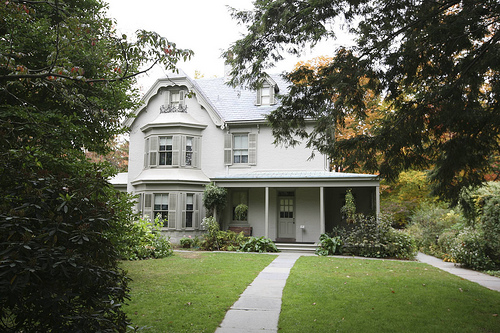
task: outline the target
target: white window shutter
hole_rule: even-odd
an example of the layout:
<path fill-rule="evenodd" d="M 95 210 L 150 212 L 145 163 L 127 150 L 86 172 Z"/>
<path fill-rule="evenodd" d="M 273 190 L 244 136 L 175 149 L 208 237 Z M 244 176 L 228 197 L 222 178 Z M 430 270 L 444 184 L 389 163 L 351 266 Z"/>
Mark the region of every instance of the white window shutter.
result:
<path fill-rule="evenodd" d="M 180 164 L 181 166 L 185 166 L 186 156 L 186 136 L 181 136 L 180 139 L 180 156 L 181 156 L 180 160 Z"/>
<path fill-rule="evenodd" d="M 193 203 L 193 228 L 195 229 L 199 229 L 200 225 L 201 208 L 202 194 L 200 193 L 196 193 L 194 194 Z"/>
<path fill-rule="evenodd" d="M 185 105 L 185 92 L 184 90 L 180 90 L 179 93 L 179 104 L 181 105 Z"/>
<path fill-rule="evenodd" d="M 193 147 L 192 146 L 193 151 L 192 156 L 192 167 L 197 168 L 201 167 L 200 166 L 200 138 L 198 137 L 194 137 L 192 141 Z"/>
<path fill-rule="evenodd" d="M 228 133 L 229 134 L 225 134 L 224 141 L 224 164 L 227 165 L 232 165 L 233 158 L 233 146 L 232 148 L 233 142 L 233 135 Z"/>
<path fill-rule="evenodd" d="M 168 216 L 168 228 L 172 228 L 175 229 L 176 227 L 176 216 L 177 210 L 176 212 L 177 206 L 177 194 L 173 193 L 174 194 L 169 194 L 168 199 L 169 197 Z"/>
<path fill-rule="evenodd" d="M 164 106 L 167 107 L 170 105 L 170 91 L 166 90 L 164 90 L 164 96 L 165 94 L 164 102 Z"/>
<path fill-rule="evenodd" d="M 270 101 L 270 105 L 274 105 L 276 103 L 275 100 L 275 86 L 271 84 L 270 83 L 269 90 L 269 95 Z"/>
<path fill-rule="evenodd" d="M 249 133 L 248 136 L 248 152 L 249 164 L 252 165 L 256 165 L 256 160 L 257 154 L 256 156 L 257 142 L 257 134 L 253 133 Z"/>
<path fill-rule="evenodd" d="M 144 167 L 145 169 L 149 167 L 149 147 L 150 143 L 149 142 L 149 138 L 146 138 L 145 141 L 144 159 Z"/>
<path fill-rule="evenodd" d="M 181 136 L 177 135 L 174 135 L 172 141 L 173 139 L 172 148 L 172 166 L 179 166 L 180 164 L 180 156 Z"/>
<path fill-rule="evenodd" d="M 154 219 L 152 209 L 152 194 L 144 194 L 144 203 L 143 216 L 146 217 L 146 216 L 149 217 L 150 221 Z"/>
<path fill-rule="evenodd" d="M 258 106 L 262 104 L 262 88 L 258 88 L 256 92 L 256 105 L 258 105 Z"/>
<path fill-rule="evenodd" d="M 158 141 L 158 137 L 155 136 L 150 138 L 149 159 L 149 166 L 152 167 L 156 167 L 157 165 L 157 159 Z"/>
<path fill-rule="evenodd" d="M 180 193 L 179 196 L 179 211 L 181 211 L 181 220 L 182 228 L 186 228 L 186 203 L 185 205 L 186 199 L 186 193 Z"/>
<path fill-rule="evenodd" d="M 137 212 L 141 212 L 142 210 L 143 205 L 142 200 L 143 202 L 143 196 L 145 196 L 141 193 L 139 193 L 136 203 L 136 210 Z"/>

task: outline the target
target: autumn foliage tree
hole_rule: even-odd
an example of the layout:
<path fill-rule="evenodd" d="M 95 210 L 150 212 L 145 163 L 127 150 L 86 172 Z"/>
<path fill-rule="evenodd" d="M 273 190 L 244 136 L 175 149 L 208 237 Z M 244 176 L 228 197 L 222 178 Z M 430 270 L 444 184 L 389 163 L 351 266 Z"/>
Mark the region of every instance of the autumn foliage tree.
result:
<path fill-rule="evenodd" d="M 319 151 L 332 156 L 350 156 L 344 163 L 350 167 L 360 166 L 365 170 L 372 170 L 391 180 L 396 179 L 401 171 L 409 169 L 429 169 L 434 192 L 445 198 L 456 200 L 462 187 L 481 185 L 492 170 L 491 159 L 500 153 L 500 62 L 500 3 L 495 0 L 410 1 L 360 0 L 307 1 L 302 0 L 255 1 L 253 11 L 233 11 L 233 16 L 248 28 L 248 33 L 233 44 L 225 54 L 232 67 L 232 84 L 257 87 L 268 70 L 287 53 L 300 54 L 301 50 L 322 40 L 335 38 L 338 20 L 342 20 L 354 35 L 356 43 L 353 47 L 337 47 L 328 65 L 307 86 L 296 84 L 311 75 L 311 70 L 300 68 L 285 75 L 292 83 L 288 93 L 282 100 L 282 105 L 270 119 L 277 140 L 293 144 L 296 137 L 303 138 Z M 361 121 L 368 117 L 366 99 L 369 90 L 381 97 L 388 110 L 373 131 L 333 142 L 335 131 L 342 128 L 348 116 Z M 316 119 L 316 125 L 313 131 L 305 132 L 306 119 Z"/>
<path fill-rule="evenodd" d="M 189 58 L 193 52 L 177 48 L 175 44 L 153 32 L 139 31 L 134 38 L 116 34 L 113 20 L 106 16 L 106 5 L 100 0 L 57 0 L 35 1 L 11 0 L 0 2 L 0 332 L 125 332 L 128 321 L 120 305 L 128 298 L 127 278 L 117 264 L 117 252 L 107 235 L 120 227 L 121 219 L 131 207 L 129 203 L 117 200 L 117 193 L 107 181 L 114 173 L 103 164 L 89 163 L 84 151 L 106 154 L 109 150 L 108 142 L 124 131 L 119 121 L 138 103 L 137 91 L 134 87 L 135 77 L 158 64 L 173 70 L 179 60 Z"/>

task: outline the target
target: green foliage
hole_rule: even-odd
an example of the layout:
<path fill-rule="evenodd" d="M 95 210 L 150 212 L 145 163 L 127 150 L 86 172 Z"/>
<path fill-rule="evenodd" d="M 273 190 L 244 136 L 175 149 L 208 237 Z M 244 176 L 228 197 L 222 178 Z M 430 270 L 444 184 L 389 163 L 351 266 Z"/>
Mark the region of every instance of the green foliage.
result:
<path fill-rule="evenodd" d="M 465 221 L 461 214 L 452 209 L 446 208 L 442 205 L 436 204 L 422 204 L 411 217 L 411 224 L 406 230 L 415 237 L 418 247 L 422 252 L 430 254 L 439 255 L 447 252 L 446 248 L 442 248 L 439 244 L 439 240 L 442 234 L 456 224 L 462 225 Z M 441 245 L 446 246 L 447 242 L 443 241 Z"/>
<path fill-rule="evenodd" d="M 211 184 L 206 185 L 205 190 L 203 194 L 203 203 L 207 211 L 207 216 L 213 216 L 216 212 L 217 216 L 221 216 L 226 204 L 227 190 L 224 188 L 219 187 L 213 183 L 209 183 Z"/>
<path fill-rule="evenodd" d="M 345 195 L 345 205 L 341 207 L 341 214 L 346 217 L 346 222 L 349 223 L 353 223 L 355 222 L 356 214 L 356 205 L 354 196 L 352 193 L 352 189 L 348 189 Z"/>
<path fill-rule="evenodd" d="M 291 82 L 287 93 L 281 99 L 281 106 L 268 117 L 277 143 L 294 145 L 301 139 L 309 147 L 343 162 L 345 168 L 379 171 L 384 178 L 394 181 L 400 172 L 409 169 L 428 169 L 434 192 L 455 201 L 462 187 L 481 184 L 492 168 L 491 157 L 497 155 L 500 130 L 500 82 L 497 78 L 500 72 L 498 36 L 500 29 L 495 23 L 500 11 L 500 2 L 488 0 L 466 1 L 409 1 L 361 0 L 303 2 L 299 0 L 282 1 L 264 0 L 255 2 L 252 10 L 234 11 L 232 16 L 247 28 L 246 35 L 234 42 L 225 53 L 226 60 L 232 65 L 230 84 L 257 87 L 261 85 L 265 72 L 283 58 L 283 53 L 299 54 L 306 45 L 315 45 L 318 41 L 328 39 L 334 44 L 339 27 L 331 23 L 341 20 L 349 31 L 354 34 L 355 45 L 348 47 L 337 47 L 330 63 L 318 69 L 300 67 L 285 76 Z M 361 132 L 354 136 L 333 140 L 335 132 L 346 127 L 346 118 L 351 117 L 357 122 L 363 122 L 374 109 L 381 114 L 380 121 L 367 133 Z M 317 120 L 314 127 L 309 130 L 309 119 Z M 379 98 L 384 100 L 379 106 L 374 104 Z"/>
<path fill-rule="evenodd" d="M 246 221 L 247 218 L 248 206 L 244 204 L 240 204 L 235 207 L 235 214 L 236 220 L 241 221 Z"/>
<path fill-rule="evenodd" d="M 92 332 L 101 331 L 124 332 L 128 323 L 120 306 L 128 297 L 128 281 L 124 271 L 117 266 L 118 253 L 106 235 L 117 227 L 121 222 L 114 213 L 113 201 L 117 193 L 102 175 L 97 174 L 96 166 L 87 165 L 78 171 L 74 165 L 68 165 L 58 174 L 41 170 L 28 174 L 25 168 L 4 169 L 0 189 L 0 332 Z"/>
<path fill-rule="evenodd" d="M 158 215 L 153 222 L 147 217 L 137 219 L 126 225 L 127 230 L 117 239 L 117 245 L 121 258 L 127 260 L 137 260 L 155 258 L 163 258 L 172 255 L 173 251 L 170 241 L 161 234 L 162 221 Z"/>
<path fill-rule="evenodd" d="M 485 204 L 483 208 L 483 213 L 481 217 L 481 228 L 483 232 L 484 236 L 485 248 L 485 253 L 495 264 L 498 269 L 500 269 L 500 196 L 496 196 L 489 199 Z"/>
<path fill-rule="evenodd" d="M 194 248 L 199 247 L 200 241 L 198 238 L 198 237 L 193 238 L 190 236 L 186 237 L 184 237 L 179 240 L 179 241 L 181 248 L 185 248 L 189 249 L 190 248 Z"/>
<path fill-rule="evenodd" d="M 485 252 L 486 243 L 484 235 L 481 231 L 477 230 L 472 227 L 466 227 L 458 233 L 453 242 L 450 251 L 451 256 L 456 262 L 461 264 L 466 267 L 478 270 L 484 270 L 493 269 L 495 265 Z"/>
<path fill-rule="evenodd" d="M 207 230 L 207 233 L 203 235 L 203 238 L 200 243 L 200 248 L 204 250 L 213 251 L 213 250 L 224 251 L 235 251 L 239 250 L 240 246 L 248 239 L 243 232 L 237 233 L 230 231 L 221 231 L 218 223 L 214 217 L 207 217 L 203 219 L 201 226 Z"/>
<path fill-rule="evenodd" d="M 246 242 L 242 243 L 241 248 L 240 246 L 240 251 L 247 252 L 257 252 L 261 253 L 266 252 L 279 252 L 279 251 L 274 242 L 271 239 L 263 237 L 250 237 Z"/>
<path fill-rule="evenodd" d="M 0 9 L 0 330 L 4 332 L 125 332 L 128 321 L 120 306 L 127 298 L 128 291 L 126 274 L 118 267 L 121 234 L 130 224 L 130 207 L 128 199 L 117 193 L 107 181 L 114 173 L 105 163 L 91 164 L 85 156 L 85 151 L 106 154 L 110 149 L 109 142 L 126 131 L 119 121 L 138 105 L 139 98 L 134 78 L 156 63 L 173 70 L 178 60 L 190 57 L 193 51 L 178 49 L 175 45 L 153 32 L 139 31 L 136 40 L 116 34 L 113 20 L 106 16 L 106 5 L 102 0 L 56 1 L 29 1 L 11 0 L 1 2 Z M 166 244 L 159 242 L 153 246 L 164 252 Z"/>
<path fill-rule="evenodd" d="M 411 221 L 411 216 L 420 205 L 424 203 L 432 203 L 436 201 L 436 198 L 431 196 L 431 186 L 426 172 L 413 170 L 401 172 L 396 180 L 388 184 L 385 180 L 381 185 L 383 189 L 381 196 L 381 211 L 385 214 L 391 215 L 394 222 L 393 227 L 398 228 L 403 228 Z"/>
<path fill-rule="evenodd" d="M 409 259 L 413 258 L 416 252 L 416 246 L 414 238 L 403 231 L 397 230 L 391 227 L 391 222 L 387 217 L 383 216 L 379 218 L 362 216 L 358 216 L 352 228 L 349 232 L 345 233 L 346 237 L 342 241 L 342 250 L 344 254 L 368 257 L 381 258 L 390 257 L 402 259 Z"/>
<path fill-rule="evenodd" d="M 330 236 L 326 234 L 322 234 L 319 239 L 320 241 L 317 248 L 315 252 L 318 255 L 324 256 L 338 254 L 342 253 L 341 249 L 342 243 L 341 238 L 338 236 L 330 237 Z"/>

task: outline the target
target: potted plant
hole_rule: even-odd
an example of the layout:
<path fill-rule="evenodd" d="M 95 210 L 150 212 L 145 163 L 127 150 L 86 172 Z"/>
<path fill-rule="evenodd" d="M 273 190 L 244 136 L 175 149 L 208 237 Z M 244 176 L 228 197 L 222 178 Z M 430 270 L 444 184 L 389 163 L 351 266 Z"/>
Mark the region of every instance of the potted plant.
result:
<path fill-rule="evenodd" d="M 248 206 L 244 204 L 240 204 L 235 207 L 235 216 L 236 220 L 241 221 L 246 221 L 247 218 Z"/>

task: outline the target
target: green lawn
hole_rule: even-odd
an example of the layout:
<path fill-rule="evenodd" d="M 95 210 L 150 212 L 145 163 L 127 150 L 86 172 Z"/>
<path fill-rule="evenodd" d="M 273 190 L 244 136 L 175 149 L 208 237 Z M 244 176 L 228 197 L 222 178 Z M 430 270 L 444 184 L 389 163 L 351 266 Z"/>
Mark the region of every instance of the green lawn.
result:
<path fill-rule="evenodd" d="M 279 324 L 280 332 L 438 332 L 500 332 L 500 292 L 492 291 L 428 265 L 414 262 L 380 260 L 346 259 L 326 257 L 301 257 L 294 266 L 284 291 L 282 310 Z"/>
<path fill-rule="evenodd" d="M 261 271 L 275 259 L 275 255 L 216 253 L 186 252 L 188 253 L 177 253 L 173 256 L 164 259 L 122 262 L 123 266 L 128 272 L 133 281 L 130 285 L 132 298 L 125 310 L 134 325 L 150 327 L 143 332 L 214 332 L 216 328 L 222 321 L 226 312 L 239 296 Z"/>
<path fill-rule="evenodd" d="M 301 257 L 292 270 L 284 291 L 282 310 L 279 324 L 280 332 L 426 332 L 500 332 L 500 294 L 425 264 L 405 261 L 346 259 L 327 257 Z M 235 302 L 246 287 L 275 257 L 274 255 L 254 254 L 188 252 L 178 253 L 167 259 L 126 262 L 122 263 L 133 279 L 130 305 L 126 306 L 125 310 L 136 325 L 151 327 L 146 332 L 214 332 L 224 317 L 226 310 Z"/>

